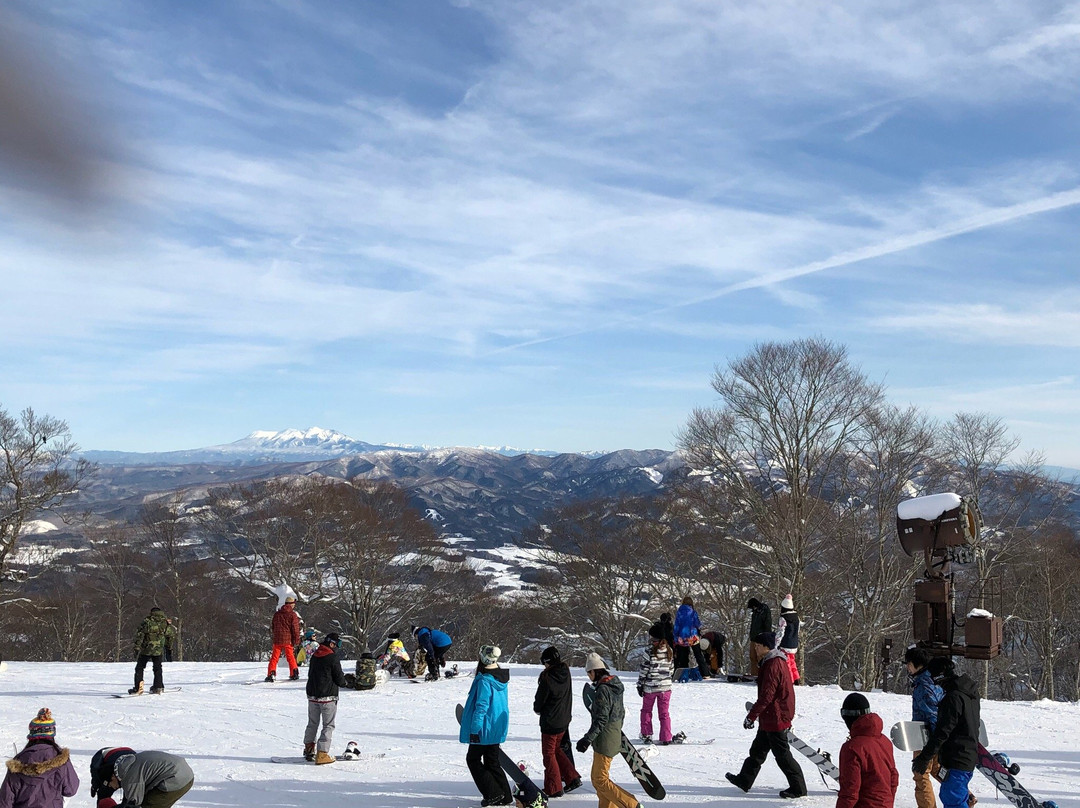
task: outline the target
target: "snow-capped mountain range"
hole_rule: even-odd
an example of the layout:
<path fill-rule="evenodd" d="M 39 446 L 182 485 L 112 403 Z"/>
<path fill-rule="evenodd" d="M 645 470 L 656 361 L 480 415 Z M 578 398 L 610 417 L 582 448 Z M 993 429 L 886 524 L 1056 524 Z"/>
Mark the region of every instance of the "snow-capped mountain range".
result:
<path fill-rule="evenodd" d="M 295 462 L 337 458 L 385 450 L 404 452 L 424 452 L 443 447 L 385 443 L 375 444 L 353 438 L 336 430 L 313 427 L 305 430 L 289 429 L 278 431 L 256 430 L 244 438 L 230 443 L 193 449 L 162 452 L 127 452 L 107 450 L 88 450 L 81 453 L 87 460 L 106 465 L 173 465 L 197 463 L 236 464 L 279 462 Z M 555 456 L 561 453 L 545 450 L 528 450 L 505 446 L 495 447 L 474 447 L 482 450 L 508 456 L 531 454 L 542 456 Z M 584 457 L 599 457 L 602 452 L 580 452 Z"/>

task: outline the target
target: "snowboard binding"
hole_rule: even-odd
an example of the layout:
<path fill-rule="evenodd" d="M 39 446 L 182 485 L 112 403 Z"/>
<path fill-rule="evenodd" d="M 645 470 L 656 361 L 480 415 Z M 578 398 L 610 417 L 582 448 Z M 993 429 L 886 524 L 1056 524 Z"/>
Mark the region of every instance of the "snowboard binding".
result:
<path fill-rule="evenodd" d="M 341 757 L 348 760 L 354 760 L 359 759 L 361 755 L 361 751 L 356 741 L 349 741 Z"/>

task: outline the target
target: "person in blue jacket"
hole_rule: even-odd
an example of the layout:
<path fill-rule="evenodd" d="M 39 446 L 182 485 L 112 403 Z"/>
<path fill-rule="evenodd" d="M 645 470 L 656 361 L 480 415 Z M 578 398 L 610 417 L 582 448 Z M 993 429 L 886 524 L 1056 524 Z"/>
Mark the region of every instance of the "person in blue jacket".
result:
<path fill-rule="evenodd" d="M 943 690 L 934 683 L 927 667 L 930 657 L 926 650 L 916 647 L 909 647 L 905 653 L 905 665 L 910 677 L 912 692 L 912 720 L 925 723 L 929 732 L 933 734 L 937 721 L 939 704 L 943 696 Z M 936 808 L 936 800 L 931 778 L 937 775 L 940 766 L 935 756 L 931 761 L 925 772 L 913 773 L 917 808 Z"/>
<path fill-rule="evenodd" d="M 501 651 L 496 645 L 483 645 L 479 651 L 479 663 L 461 717 L 459 742 L 469 744 L 466 761 L 474 781 L 482 796 L 481 806 L 513 805 L 513 798 L 508 780 L 500 764 L 501 744 L 507 739 L 509 721 L 508 694 L 509 670 L 500 667 L 498 663 Z"/>
<path fill-rule="evenodd" d="M 418 647 L 424 651 L 428 670 L 426 680 L 436 680 L 440 678 L 440 669 L 446 666 L 446 655 L 452 645 L 452 638 L 444 632 L 439 630 L 434 630 L 426 626 L 413 626 L 412 630 Z"/>
<path fill-rule="evenodd" d="M 705 679 L 712 678 L 711 670 L 699 645 L 699 635 L 701 627 L 701 623 L 690 596 L 685 596 L 676 614 L 673 631 L 675 646 L 675 668 L 690 668 L 689 662 L 690 652 L 693 652 L 700 678 Z"/>

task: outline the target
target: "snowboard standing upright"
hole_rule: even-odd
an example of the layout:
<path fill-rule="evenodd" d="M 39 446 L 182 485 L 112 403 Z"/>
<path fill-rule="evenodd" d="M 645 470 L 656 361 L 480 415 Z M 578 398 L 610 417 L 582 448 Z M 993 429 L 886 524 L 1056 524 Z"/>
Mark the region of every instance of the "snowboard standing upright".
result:
<path fill-rule="evenodd" d="M 650 798 L 657 800 L 663 800 L 666 795 L 666 791 L 641 754 L 623 733 L 621 737 L 620 753 L 632 772 Z M 584 685 L 583 692 L 583 700 L 586 707 L 590 712 L 595 695 L 595 686 L 589 682 Z"/>
<path fill-rule="evenodd" d="M 1017 808 L 1058 808 L 1054 801 L 1040 801 L 1024 788 L 1014 776 L 1019 772 L 1019 766 L 1009 762 L 1007 757 L 1000 753 L 992 753 L 986 747 L 987 739 L 984 725 L 980 722 L 980 737 L 977 749 L 978 757 L 976 768 L 993 783 L 996 788 Z M 929 739 L 929 730 L 924 722 L 899 722 L 890 729 L 890 736 L 895 746 L 902 751 L 916 752 L 921 750 Z"/>

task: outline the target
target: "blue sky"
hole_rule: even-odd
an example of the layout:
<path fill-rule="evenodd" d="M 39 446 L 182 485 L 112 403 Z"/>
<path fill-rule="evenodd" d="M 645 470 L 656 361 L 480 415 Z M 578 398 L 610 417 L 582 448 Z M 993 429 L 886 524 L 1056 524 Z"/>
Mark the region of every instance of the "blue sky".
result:
<path fill-rule="evenodd" d="M 1 23 L 65 94 L 98 166 L 93 211 L 65 211 L 8 171 L 0 173 L 0 266 L 5 326 L 0 330 L 0 404 L 10 411 L 27 405 L 66 419 L 83 447 L 150 451 L 223 443 L 255 430 L 320 425 L 372 442 L 514 446 L 552 449 L 671 448 L 692 407 L 712 404 L 711 371 L 761 341 L 820 335 L 840 343 L 897 404 L 917 403 L 940 419 L 962 410 L 996 413 L 1051 463 L 1080 467 L 1080 274 L 1077 270 L 1080 226 L 1080 2 L 931 3 L 477 2 L 45 2 L 19 1 Z"/>

